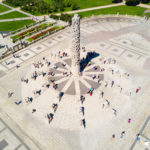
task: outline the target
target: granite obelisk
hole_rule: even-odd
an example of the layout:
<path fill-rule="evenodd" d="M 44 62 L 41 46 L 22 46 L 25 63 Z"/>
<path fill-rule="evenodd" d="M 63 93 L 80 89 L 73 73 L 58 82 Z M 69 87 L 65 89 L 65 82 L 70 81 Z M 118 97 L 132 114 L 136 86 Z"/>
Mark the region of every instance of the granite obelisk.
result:
<path fill-rule="evenodd" d="M 76 13 L 72 19 L 72 65 L 71 67 L 73 75 L 78 76 L 80 73 L 80 18 Z"/>

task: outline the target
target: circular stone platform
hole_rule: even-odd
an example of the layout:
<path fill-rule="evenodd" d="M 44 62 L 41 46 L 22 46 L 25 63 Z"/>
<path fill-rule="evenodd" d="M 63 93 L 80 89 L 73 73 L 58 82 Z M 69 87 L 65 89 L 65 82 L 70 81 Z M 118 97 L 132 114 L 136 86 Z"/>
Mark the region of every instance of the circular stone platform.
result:
<path fill-rule="evenodd" d="M 96 64 L 93 59 L 90 64 L 92 65 L 88 66 L 88 64 L 83 71 L 82 71 L 80 76 L 78 77 L 73 77 L 75 76 L 71 74 L 71 59 L 69 58 L 65 58 L 60 62 L 57 63 L 53 66 L 57 66 L 56 70 L 54 67 L 50 69 L 50 72 L 54 72 L 52 73 L 56 74 L 48 79 L 52 80 L 58 85 L 57 88 L 58 91 L 63 92 L 66 94 L 73 95 L 87 94 L 87 93 L 91 87 L 95 89 L 97 89 L 100 85 L 97 78 L 93 79 L 93 77 L 94 75 L 99 76 L 102 81 L 104 78 L 104 77 L 103 73 L 100 72 L 100 68 L 99 64 Z M 94 68 L 96 65 L 97 69 L 95 70 Z M 63 67 L 63 62 L 66 65 L 64 66 Z"/>

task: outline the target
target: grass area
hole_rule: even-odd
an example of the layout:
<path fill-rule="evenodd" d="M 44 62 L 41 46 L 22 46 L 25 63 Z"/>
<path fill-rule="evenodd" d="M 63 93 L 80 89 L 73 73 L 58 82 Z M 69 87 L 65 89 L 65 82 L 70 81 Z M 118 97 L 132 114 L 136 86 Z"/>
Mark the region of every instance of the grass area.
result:
<path fill-rule="evenodd" d="M 102 15 L 111 14 L 115 14 L 120 13 L 118 14 L 127 15 L 125 14 L 132 15 L 143 16 L 144 12 L 146 9 L 147 8 L 144 8 L 136 6 L 129 6 L 123 5 L 125 6 L 119 6 L 108 8 L 101 9 L 90 11 L 89 11 L 78 13 L 82 18 L 87 17 L 89 17 L 93 15 Z"/>
<path fill-rule="evenodd" d="M 28 16 L 24 14 L 17 11 L 15 11 L 2 15 L 0 15 L 0 20 L 5 19 L 19 18 L 28 17 Z"/>
<path fill-rule="evenodd" d="M 72 0 L 72 3 L 77 3 L 80 8 L 78 9 L 90 8 L 91 7 L 102 6 L 112 4 L 112 0 Z M 72 10 L 70 6 L 69 8 L 65 8 L 65 11 L 71 11 Z M 44 0 L 50 4 L 52 4 L 52 0 Z"/>
<path fill-rule="evenodd" d="M 0 4 L 0 13 L 10 10 L 11 9 L 7 7 Z"/>
<path fill-rule="evenodd" d="M 0 31 L 14 31 L 24 27 L 24 25 L 29 25 L 35 23 L 35 21 L 29 20 L 19 20 L 21 21 L 16 21 L 4 22 L 0 22 Z"/>

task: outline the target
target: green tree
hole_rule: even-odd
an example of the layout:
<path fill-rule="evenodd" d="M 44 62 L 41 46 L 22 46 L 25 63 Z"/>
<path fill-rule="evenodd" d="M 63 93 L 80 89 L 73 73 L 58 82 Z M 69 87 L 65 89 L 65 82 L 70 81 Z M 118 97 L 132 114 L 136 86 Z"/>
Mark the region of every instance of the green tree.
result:
<path fill-rule="evenodd" d="M 73 3 L 72 6 L 72 10 L 76 10 L 80 8 L 79 7 L 77 3 Z"/>
<path fill-rule="evenodd" d="M 115 3 L 119 3 L 123 1 L 124 0 L 114 0 L 111 2 Z"/>
<path fill-rule="evenodd" d="M 135 6 L 139 4 L 140 2 L 140 0 L 126 0 L 126 4 L 130 6 Z"/>
<path fill-rule="evenodd" d="M 150 1 L 150 0 L 141 0 L 141 3 L 149 3 Z"/>

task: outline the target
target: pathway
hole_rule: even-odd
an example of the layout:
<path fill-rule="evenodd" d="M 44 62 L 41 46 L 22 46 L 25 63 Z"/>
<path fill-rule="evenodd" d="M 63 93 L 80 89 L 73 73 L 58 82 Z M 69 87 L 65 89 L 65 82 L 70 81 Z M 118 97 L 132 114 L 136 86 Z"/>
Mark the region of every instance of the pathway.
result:
<path fill-rule="evenodd" d="M 35 15 L 32 15 L 29 13 L 23 11 L 17 8 L 12 7 L 6 4 L 0 2 L 1 5 L 5 6 L 14 10 L 15 11 L 19 11 L 19 12 L 29 16 L 32 17 Z M 7 10 L 7 12 L 8 12 L 8 11 Z"/>
<path fill-rule="evenodd" d="M 100 9 L 112 7 L 125 5 L 125 2 L 121 2 L 123 3 L 114 4 L 103 6 L 101 6 L 89 8 L 77 10 L 65 12 L 65 13 L 69 14 L 82 12 L 87 11 L 95 10 Z M 57 15 L 60 15 L 62 13 L 57 13 Z"/>
<path fill-rule="evenodd" d="M 0 20 L 0 22 L 5 22 L 12 21 L 25 20 L 31 19 L 31 17 L 26 17 L 22 18 L 16 18 L 10 19 Z"/>
<path fill-rule="evenodd" d="M 150 8 L 150 5 L 144 4 L 139 4 L 138 6 L 146 8 Z"/>
<path fill-rule="evenodd" d="M 3 15 L 11 12 L 15 10 L 12 10 L 14 9 L 10 10 L 0 13 L 0 15 Z"/>

